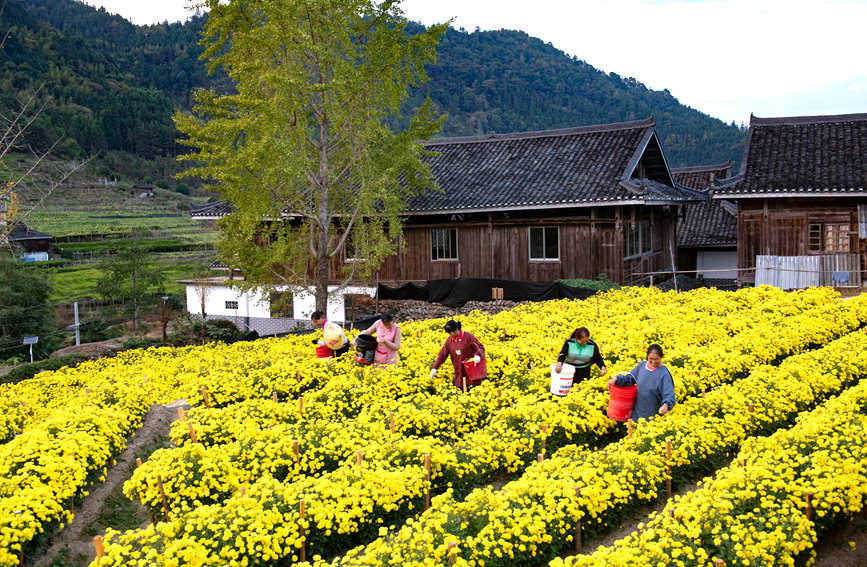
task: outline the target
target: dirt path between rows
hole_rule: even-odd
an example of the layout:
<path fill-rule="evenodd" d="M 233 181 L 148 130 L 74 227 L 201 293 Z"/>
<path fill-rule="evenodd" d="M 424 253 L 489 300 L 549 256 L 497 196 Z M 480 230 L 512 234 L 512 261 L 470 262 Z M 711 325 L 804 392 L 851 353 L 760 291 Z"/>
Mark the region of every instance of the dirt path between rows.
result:
<path fill-rule="evenodd" d="M 93 486 L 79 507 L 74 508 L 74 520 L 56 536 L 51 545 L 41 556 L 25 563 L 29 567 L 50 567 L 58 556 L 63 558 L 63 566 L 68 561 L 76 565 L 87 565 L 95 559 L 92 531 L 98 524 L 108 497 L 117 492 L 125 481 L 130 478 L 137 457 L 141 457 L 142 453 L 159 442 L 161 438 L 167 437 L 171 422 L 177 419 L 177 407 L 189 408 L 184 399 L 167 405 L 152 405 L 143 420 L 142 425 L 129 440 L 126 448 L 117 458 L 115 466 L 111 467 L 104 482 Z M 140 517 L 147 519 L 147 514 L 140 509 Z"/>

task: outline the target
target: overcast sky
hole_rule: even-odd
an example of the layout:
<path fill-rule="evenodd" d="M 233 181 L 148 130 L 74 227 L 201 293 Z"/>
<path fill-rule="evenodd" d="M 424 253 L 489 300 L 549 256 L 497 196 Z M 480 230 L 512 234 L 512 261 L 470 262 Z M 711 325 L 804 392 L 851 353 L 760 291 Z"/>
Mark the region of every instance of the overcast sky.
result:
<path fill-rule="evenodd" d="M 728 122 L 748 123 L 750 112 L 762 117 L 867 112 L 867 42 L 863 28 L 867 18 L 867 0 L 832 1 L 766 0 L 652 0 L 535 0 L 530 2 L 507 0 L 403 0 L 402 5 L 407 18 L 429 24 L 454 18 L 454 26 L 471 30 L 520 29 L 604 71 L 633 77 L 655 90 L 668 89 L 680 102 Z M 121 14 L 137 24 L 182 20 L 189 16 L 186 0 L 86 0 L 90 4 Z"/>

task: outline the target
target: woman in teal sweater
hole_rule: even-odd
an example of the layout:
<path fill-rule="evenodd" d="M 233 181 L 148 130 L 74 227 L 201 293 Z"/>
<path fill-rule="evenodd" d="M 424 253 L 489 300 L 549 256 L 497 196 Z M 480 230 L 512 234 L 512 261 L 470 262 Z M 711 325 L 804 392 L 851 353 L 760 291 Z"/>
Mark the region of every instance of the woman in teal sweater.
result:
<path fill-rule="evenodd" d="M 605 374 L 607 370 L 604 364 L 598 345 L 591 339 L 589 330 L 585 327 L 578 327 L 565 342 L 558 356 L 558 360 L 555 370 L 561 372 L 564 361 L 576 367 L 573 383 L 590 378 L 591 364 L 596 364 L 600 369 L 600 376 Z"/>

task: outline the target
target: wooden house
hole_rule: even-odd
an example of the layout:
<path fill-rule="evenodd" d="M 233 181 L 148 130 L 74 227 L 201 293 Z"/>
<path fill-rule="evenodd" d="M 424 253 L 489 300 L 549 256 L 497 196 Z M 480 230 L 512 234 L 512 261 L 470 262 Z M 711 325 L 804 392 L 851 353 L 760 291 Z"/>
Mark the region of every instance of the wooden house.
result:
<path fill-rule="evenodd" d="M 653 118 L 637 121 L 545 131 L 432 140 L 425 147 L 437 154 L 430 159 L 431 169 L 442 190 L 415 197 L 408 204 L 400 252 L 383 263 L 376 279 L 380 282 L 396 284 L 414 281 L 467 277 L 549 282 L 564 278 L 595 278 L 602 274 L 618 283 L 634 283 L 646 278 L 640 274 L 676 266 L 676 223 L 680 205 L 706 196 L 675 184 L 655 131 Z M 213 219 L 232 213 L 224 201 L 193 211 L 194 218 Z M 337 282 L 343 264 L 356 260 L 345 255 L 335 259 L 331 270 Z"/>
<path fill-rule="evenodd" d="M 712 280 L 735 280 L 737 276 L 737 206 L 734 202 L 726 200 L 714 200 L 710 198 L 720 182 L 727 180 L 731 177 L 731 163 L 727 162 L 722 164 L 675 168 L 671 170 L 675 183 L 700 191 L 707 195 L 707 200 L 687 203 L 683 207 L 683 213 L 677 225 L 678 269 L 689 272 L 693 270 L 696 277 Z"/>
<path fill-rule="evenodd" d="M 50 246 L 50 242 L 53 238 L 52 235 L 34 230 L 29 227 L 22 221 L 16 221 L 8 236 L 8 240 L 16 251 L 17 256 L 26 261 L 47 261 L 49 258 Z"/>
<path fill-rule="evenodd" d="M 790 280 L 781 287 L 802 287 L 806 285 L 860 285 L 867 260 L 867 113 L 850 115 L 765 118 L 751 117 L 744 157 L 740 174 L 714 191 L 713 199 L 736 201 L 738 208 L 738 258 L 739 278 L 742 283 L 772 283 L 760 275 L 766 269 L 774 269 L 779 277 Z M 756 280 L 757 257 L 760 277 Z"/>

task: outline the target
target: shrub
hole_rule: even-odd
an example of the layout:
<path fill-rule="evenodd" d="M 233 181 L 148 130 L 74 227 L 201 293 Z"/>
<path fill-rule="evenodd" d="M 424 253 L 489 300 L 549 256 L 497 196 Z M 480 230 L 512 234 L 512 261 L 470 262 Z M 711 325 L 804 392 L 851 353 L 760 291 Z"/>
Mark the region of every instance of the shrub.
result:
<path fill-rule="evenodd" d="M 31 378 L 41 372 L 48 370 L 55 370 L 67 366 L 74 366 L 83 361 L 88 360 L 88 357 L 81 355 L 67 355 L 65 356 L 38 361 L 31 364 L 26 364 L 16 367 L 5 375 L 0 377 L 0 383 L 12 383 Z"/>

